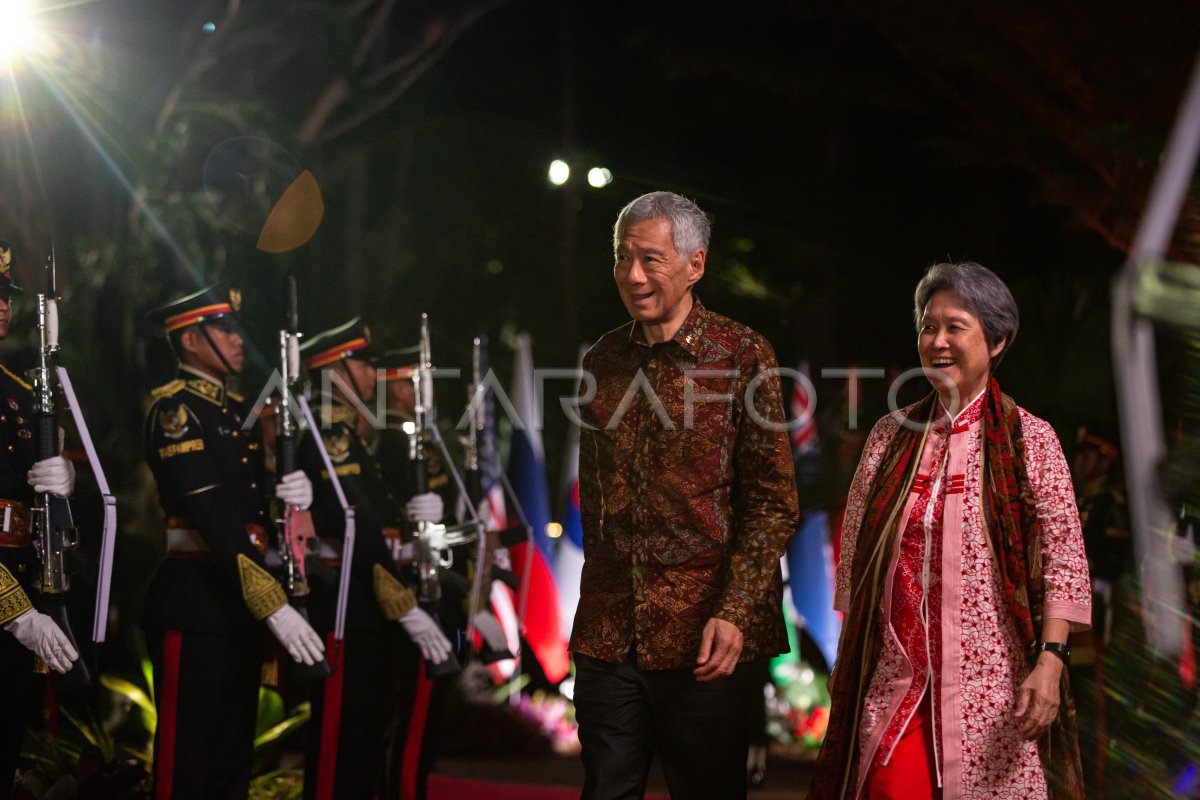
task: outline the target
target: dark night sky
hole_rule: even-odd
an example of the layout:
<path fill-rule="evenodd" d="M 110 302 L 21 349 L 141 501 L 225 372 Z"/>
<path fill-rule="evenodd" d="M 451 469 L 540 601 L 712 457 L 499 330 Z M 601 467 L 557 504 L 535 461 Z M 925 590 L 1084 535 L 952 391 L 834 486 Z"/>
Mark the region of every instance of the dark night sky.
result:
<path fill-rule="evenodd" d="M 306 148 L 294 142 L 297 121 L 353 46 L 321 28 L 331 5 L 243 2 L 238 23 L 255 34 L 221 57 L 218 78 L 199 95 L 217 113 L 200 114 L 184 156 L 165 166 L 184 191 L 202 192 L 204 159 L 237 135 L 267 137 L 316 174 L 325 194 L 326 219 L 309 247 L 283 259 L 254 253 L 244 226 L 230 224 L 208 243 L 238 254 L 203 279 L 227 278 L 246 288 L 248 325 L 269 358 L 279 274 L 298 270 L 306 330 L 318 330 L 362 310 L 388 346 L 415 339 L 417 312 L 431 313 L 435 353 L 464 366 L 471 335 L 484 330 L 493 339 L 493 364 L 505 374 L 511 358 L 501 343 L 506 328 L 531 331 L 538 366 L 573 365 L 577 346 L 626 320 L 611 278 L 611 225 L 621 205 L 646 190 L 665 188 L 694 197 L 714 218 L 712 253 L 699 291 L 707 305 L 763 331 L 787 366 L 806 356 L 815 367 L 910 367 L 916 362 L 909 307 L 912 288 L 926 265 L 944 259 L 977 259 L 1011 281 L 1026 324 L 1000 375 L 1007 390 L 1067 432 L 1080 420 L 1111 415 L 1106 294 L 1122 254 L 1074 222 L 1070 208 L 1048 203 L 1035 174 L 980 151 L 961 115 L 947 103 L 932 79 L 844 2 L 748 3 L 711 9 L 664 2 L 513 0 L 490 11 L 466 31 L 391 108 L 348 138 Z M 64 9 L 89 41 L 102 42 L 111 58 L 82 61 L 100 115 L 116 138 L 105 142 L 134 177 L 158 168 L 170 141 L 155 141 L 153 118 L 202 22 L 197 5 L 114 0 Z M 129 196 L 118 184 L 80 188 L 72 176 L 99 163 L 92 148 L 62 119 L 39 130 L 51 203 L 64 236 L 85 228 L 93 240 L 117 237 Z M 154 303 L 194 288 L 164 247 L 143 272 Z M 312 44 L 312 54 L 270 81 L 258 81 L 256 69 L 288 43 Z M 988 34 L 964 24 L 945 44 L 948 59 L 970 65 Z M 398 7 L 390 42 L 402 45 L 436 4 Z M 547 163 L 566 153 L 572 139 L 576 181 L 564 190 L 546 183 Z M 358 156 L 368 164 L 369 191 L 357 207 L 345 181 L 347 162 Z M 130 385 L 140 392 L 164 376 L 135 351 Z M 593 163 L 611 168 L 616 182 L 600 191 L 581 185 L 582 173 Z M 1169 109 L 1182 90 L 1182 73 L 1155 84 Z M 564 262 L 576 267 L 575 298 L 568 294 Z M 1196 46 L 1176 31 L 1173 47 L 1189 54 Z M 1150 134 L 1162 138 L 1161 114 L 1146 122 Z M 1112 51 L 1098 48 L 1084 58 L 1111 59 Z M 836 387 L 822 386 L 824 401 L 836 402 Z M 553 420 L 546 441 L 562 437 Z M 183 223 L 171 233 L 187 242 Z M 102 220 L 94 209 L 117 209 Z M 277 21 L 263 14 L 287 8 Z"/>

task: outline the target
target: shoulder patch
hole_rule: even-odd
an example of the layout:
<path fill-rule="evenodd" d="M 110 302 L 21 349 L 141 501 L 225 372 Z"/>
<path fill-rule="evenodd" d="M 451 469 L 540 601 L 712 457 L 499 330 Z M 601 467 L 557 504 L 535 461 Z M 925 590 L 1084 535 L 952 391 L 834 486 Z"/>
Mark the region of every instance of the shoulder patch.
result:
<path fill-rule="evenodd" d="M 376 601 L 384 617 L 394 622 L 417 606 L 417 602 L 412 592 L 384 567 L 378 563 L 373 566 L 373 588 Z"/>
<path fill-rule="evenodd" d="M 351 447 L 351 435 L 349 431 L 344 429 L 335 429 L 334 431 L 323 433 L 322 437 L 326 451 L 334 464 L 339 464 L 345 461 L 349 456 Z"/>
<path fill-rule="evenodd" d="M 0 370 L 14 380 L 14 381 L 27 390 L 32 390 L 32 386 L 24 379 L 14 373 L 2 364 L 0 364 Z"/>
<path fill-rule="evenodd" d="M 186 406 L 181 403 L 172 407 L 160 408 L 155 411 L 155 426 L 169 439 L 181 439 L 189 430 L 189 414 Z"/>
<path fill-rule="evenodd" d="M 177 378 L 163 385 L 151 390 L 151 394 L 156 398 L 162 399 L 174 395 L 185 386 L 185 382 L 181 379 Z"/>
<path fill-rule="evenodd" d="M 237 558 L 237 566 L 244 600 L 254 619 L 262 620 L 282 607 L 287 601 L 283 588 L 268 572 L 243 553 L 238 553 Z"/>

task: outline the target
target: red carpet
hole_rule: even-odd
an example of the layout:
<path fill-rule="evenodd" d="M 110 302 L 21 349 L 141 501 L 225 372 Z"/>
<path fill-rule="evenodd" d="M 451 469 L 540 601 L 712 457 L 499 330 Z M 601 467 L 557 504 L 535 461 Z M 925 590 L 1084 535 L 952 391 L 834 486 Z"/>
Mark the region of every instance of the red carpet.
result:
<path fill-rule="evenodd" d="M 440 776 L 435 774 L 430 776 L 428 782 L 428 800 L 578 800 L 581 790 L 557 787 L 505 784 Z M 647 795 L 645 800 L 670 800 L 664 795 Z"/>

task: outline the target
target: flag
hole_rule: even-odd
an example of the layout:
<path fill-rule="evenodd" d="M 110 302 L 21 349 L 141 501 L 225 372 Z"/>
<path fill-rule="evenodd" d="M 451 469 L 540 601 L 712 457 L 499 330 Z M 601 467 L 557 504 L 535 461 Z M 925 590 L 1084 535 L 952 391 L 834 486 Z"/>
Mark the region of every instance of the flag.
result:
<path fill-rule="evenodd" d="M 552 550 L 547 528 L 551 521 L 541 431 L 538 422 L 530 339 L 527 334 L 518 335 L 510 400 L 519 418 L 514 419 L 507 472 L 515 498 L 519 503 L 532 530 L 533 548 L 524 543 L 511 548 L 513 568 L 522 578 L 519 607 L 524 613 L 524 635 L 549 682 L 557 684 L 569 673 L 569 658 L 561 630 L 557 592 L 550 565 Z M 518 524 L 520 520 L 510 513 L 510 524 Z"/>
<path fill-rule="evenodd" d="M 582 521 L 580 511 L 578 470 L 579 454 L 579 426 L 571 423 L 568 433 L 568 442 L 564 458 L 565 496 L 562 520 L 562 534 L 559 539 L 554 564 L 555 579 L 559 595 L 560 628 L 563 638 L 569 641 L 580 593 L 581 574 L 584 560 Z M 586 345 L 580 348 L 580 365 L 587 349 Z"/>
<path fill-rule="evenodd" d="M 833 608 L 834 582 L 834 564 L 828 512 L 823 507 L 802 508 L 800 524 L 788 547 L 786 558 L 791 598 L 799 618 L 799 623 L 820 650 L 828 666 L 832 668 L 840 634 L 840 620 Z M 798 485 L 802 494 L 818 480 L 820 471 L 820 445 L 815 417 L 815 401 L 807 361 L 801 361 L 797 369 L 805 378 L 795 380 L 791 398 L 791 416 L 796 427 L 790 432 Z"/>
<path fill-rule="evenodd" d="M 482 399 L 484 415 L 484 427 L 477 440 L 477 451 L 480 474 L 481 499 L 477 511 L 485 531 L 498 531 L 508 527 L 504 489 L 501 477 L 501 467 L 495 441 L 495 415 L 491 396 L 485 385 L 485 393 Z M 500 581 L 491 582 L 489 597 L 490 607 L 504 631 L 509 651 L 519 654 L 520 642 L 520 629 L 513 592 Z M 501 683 L 512 677 L 516 667 L 516 659 L 505 659 L 488 665 L 489 672 L 494 682 Z M 498 565 L 511 570 L 511 560 L 502 551 L 496 558 Z M 481 376 L 489 372 L 485 343 L 481 355 Z"/>

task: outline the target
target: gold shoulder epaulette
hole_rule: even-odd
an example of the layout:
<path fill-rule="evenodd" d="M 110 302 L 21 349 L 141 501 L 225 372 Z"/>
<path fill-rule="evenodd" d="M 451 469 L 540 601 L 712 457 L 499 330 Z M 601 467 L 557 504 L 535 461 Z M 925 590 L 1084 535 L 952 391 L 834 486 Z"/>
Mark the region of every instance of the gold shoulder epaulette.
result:
<path fill-rule="evenodd" d="M 355 410 L 351 407 L 339 404 L 323 403 L 319 406 L 318 415 L 323 425 L 329 425 L 337 423 L 344 423 L 354 428 L 357 417 Z"/>
<path fill-rule="evenodd" d="M 178 378 L 151 390 L 152 396 L 159 399 L 171 396 L 175 394 L 185 386 L 184 380 Z"/>
<path fill-rule="evenodd" d="M 25 389 L 30 390 L 32 389 L 31 385 L 24 379 L 14 373 L 2 364 L 0 364 L 0 369 Z"/>

